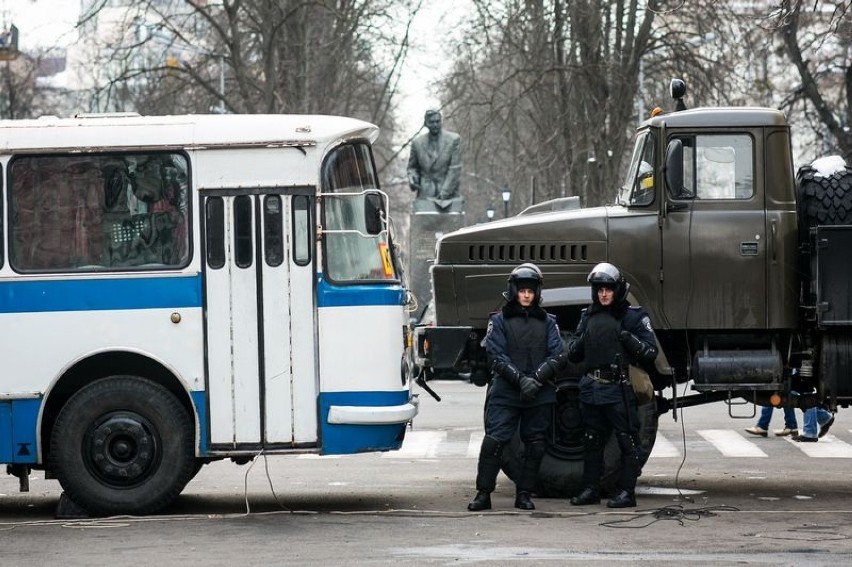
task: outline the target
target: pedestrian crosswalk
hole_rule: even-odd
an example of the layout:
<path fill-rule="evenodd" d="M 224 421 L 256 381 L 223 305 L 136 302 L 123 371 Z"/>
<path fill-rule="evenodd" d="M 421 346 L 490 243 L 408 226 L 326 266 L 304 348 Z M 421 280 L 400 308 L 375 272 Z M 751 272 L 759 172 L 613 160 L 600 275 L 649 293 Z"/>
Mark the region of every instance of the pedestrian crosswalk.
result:
<path fill-rule="evenodd" d="M 816 443 L 798 443 L 787 437 L 755 438 L 733 429 L 705 429 L 687 433 L 685 443 L 687 452 L 696 449 L 711 451 L 723 458 L 765 459 L 778 456 L 801 455 L 808 458 L 852 459 L 852 445 L 831 434 L 825 436 Z M 383 459 L 404 459 L 477 458 L 483 437 L 482 431 L 458 430 L 415 430 L 407 432 L 402 449 L 380 454 Z M 658 432 L 650 459 L 681 459 L 684 452 L 684 440 L 680 437 L 675 437 L 671 432 L 663 433 Z M 314 455 L 303 455 L 299 458 L 318 458 Z"/>

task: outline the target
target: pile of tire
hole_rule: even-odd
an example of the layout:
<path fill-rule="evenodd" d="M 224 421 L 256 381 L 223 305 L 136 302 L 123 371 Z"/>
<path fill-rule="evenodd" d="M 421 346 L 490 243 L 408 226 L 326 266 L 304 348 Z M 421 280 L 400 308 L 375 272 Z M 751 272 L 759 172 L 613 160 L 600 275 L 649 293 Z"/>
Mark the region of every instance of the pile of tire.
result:
<path fill-rule="evenodd" d="M 809 228 L 818 225 L 835 225 L 852 224 L 852 166 L 844 164 L 840 167 L 837 156 L 833 156 L 837 165 L 828 175 L 813 164 L 801 167 L 796 175 L 796 196 L 800 230 Z M 806 238 L 806 233 L 801 237 Z"/>
<path fill-rule="evenodd" d="M 796 203 L 798 223 L 798 237 L 801 251 L 798 270 L 801 275 L 802 304 L 813 305 L 815 301 L 814 279 L 811 275 L 810 252 L 808 245 L 810 238 L 810 228 L 817 226 L 852 224 L 852 166 L 847 165 L 839 156 L 830 156 L 816 161 L 799 169 L 796 178 Z"/>

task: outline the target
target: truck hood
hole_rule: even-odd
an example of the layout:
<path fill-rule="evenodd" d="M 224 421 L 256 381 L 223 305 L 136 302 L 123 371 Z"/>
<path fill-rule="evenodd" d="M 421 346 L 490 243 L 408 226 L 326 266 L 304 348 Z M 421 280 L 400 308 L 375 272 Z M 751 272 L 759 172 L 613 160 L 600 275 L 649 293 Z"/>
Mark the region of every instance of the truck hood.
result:
<path fill-rule="evenodd" d="M 546 246 L 558 240 L 563 241 L 568 240 L 577 245 L 596 243 L 603 243 L 604 249 L 607 238 L 608 218 L 613 215 L 617 216 L 626 212 L 623 207 L 597 207 L 591 208 L 523 215 L 466 227 L 443 235 L 438 242 L 436 264 L 449 263 L 479 263 L 484 260 L 527 261 L 520 256 L 510 257 L 488 257 L 487 251 L 483 251 L 487 257 L 481 257 L 478 247 L 490 245 L 527 245 Z M 570 227 L 570 235 L 566 234 L 565 227 Z"/>

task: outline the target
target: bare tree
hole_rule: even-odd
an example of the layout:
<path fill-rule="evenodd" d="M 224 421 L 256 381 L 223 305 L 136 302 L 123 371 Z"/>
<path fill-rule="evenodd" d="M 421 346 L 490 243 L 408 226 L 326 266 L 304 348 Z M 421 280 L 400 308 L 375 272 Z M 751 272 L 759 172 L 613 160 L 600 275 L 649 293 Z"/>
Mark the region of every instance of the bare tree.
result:
<path fill-rule="evenodd" d="M 777 30 L 787 55 L 796 71 L 799 80 L 783 101 L 782 108 L 791 109 L 800 104 L 809 124 L 813 127 L 825 150 L 842 155 L 852 165 L 852 2 L 811 2 L 805 3 L 800 0 L 784 0 L 768 19 L 772 29 Z"/>
<path fill-rule="evenodd" d="M 80 26 L 89 41 L 90 56 L 98 59 L 88 80 L 94 94 L 91 104 L 93 110 L 137 110 L 147 114 L 193 112 L 280 113 L 318 113 L 356 116 L 393 131 L 394 98 L 401 63 L 408 47 L 404 36 L 401 42 L 390 23 L 395 16 L 412 19 L 416 10 L 408 10 L 408 4 L 383 0 L 169 0 L 96 0 L 81 18 Z"/>
<path fill-rule="evenodd" d="M 617 188 L 618 165 L 628 139 L 628 126 L 635 123 L 635 99 L 640 57 L 649 49 L 654 14 L 634 0 L 613 3 L 596 0 L 506 0 L 499 2 L 475 0 L 477 15 L 465 49 L 445 87 L 449 117 L 469 142 L 466 164 L 482 193 L 489 193 L 492 204 L 503 184 L 513 188 L 513 211 L 543 198 L 579 195 L 586 205 L 609 201 Z M 483 206 L 474 197 L 468 199 L 473 207 Z"/>
<path fill-rule="evenodd" d="M 34 50 L 36 51 L 18 53 L 16 57 L 0 60 L 0 117 L 7 119 L 33 118 L 47 114 L 56 114 L 62 106 L 62 98 L 67 94 L 62 87 L 48 84 L 40 84 L 39 79 L 56 73 L 64 64 L 64 55 L 49 50 Z"/>

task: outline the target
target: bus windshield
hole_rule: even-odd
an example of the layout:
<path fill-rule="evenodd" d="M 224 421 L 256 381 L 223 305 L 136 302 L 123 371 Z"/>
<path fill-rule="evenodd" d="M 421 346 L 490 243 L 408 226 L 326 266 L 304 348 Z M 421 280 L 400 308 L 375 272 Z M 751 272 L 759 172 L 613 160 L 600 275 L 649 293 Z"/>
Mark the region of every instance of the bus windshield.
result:
<path fill-rule="evenodd" d="M 379 189 L 369 145 L 364 143 L 343 145 L 334 150 L 326 159 L 322 171 L 322 202 L 324 257 L 324 273 L 330 280 L 341 283 L 399 280 L 392 259 L 391 237 L 388 228 L 386 199 Z"/>

